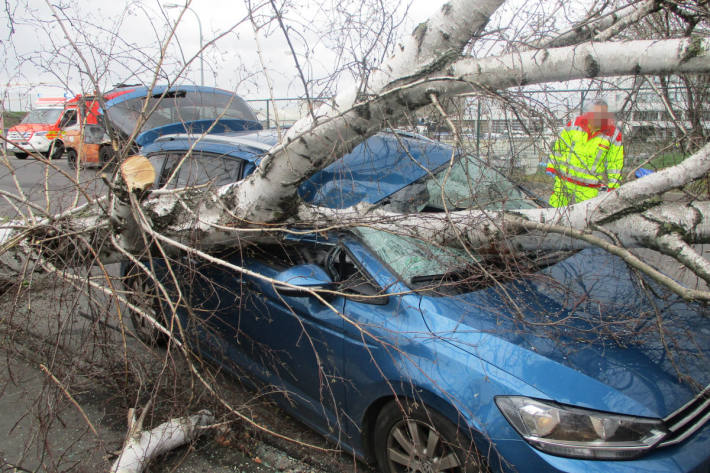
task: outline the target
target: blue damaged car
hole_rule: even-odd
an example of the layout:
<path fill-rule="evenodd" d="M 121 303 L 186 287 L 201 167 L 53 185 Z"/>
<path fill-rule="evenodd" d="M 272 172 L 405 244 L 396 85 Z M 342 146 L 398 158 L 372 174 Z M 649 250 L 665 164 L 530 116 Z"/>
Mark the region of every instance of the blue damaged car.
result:
<path fill-rule="evenodd" d="M 289 413 L 383 472 L 705 472 L 710 471 L 710 311 L 703 305 L 686 303 L 631 270 L 622 260 L 600 250 L 481 254 L 457 247 L 440 246 L 363 226 L 338 230 L 290 233 L 271 243 L 224 249 L 217 256 L 250 272 L 246 274 L 184 255 L 171 263 L 184 296 L 173 321 L 149 279 L 134 267 L 123 267 L 129 285 L 144 294 L 139 299 L 170 327 L 179 321 L 186 339 L 196 351 L 238 376 L 245 373 L 281 391 L 280 402 Z M 450 209 L 516 209 L 543 204 L 474 157 L 458 154 L 444 144 L 405 134 L 381 132 L 301 185 L 301 198 L 321 206 L 344 207 L 363 201 L 400 211 L 435 213 Z M 158 169 L 156 186 L 220 185 L 249 175 L 277 137 L 270 131 L 246 131 L 201 137 L 184 134 L 160 136 L 142 149 Z M 134 316 L 137 333 L 147 342 L 160 341 L 155 331 Z M 153 261 L 170 287 L 164 262 Z M 175 168 L 190 148 L 191 157 Z"/>

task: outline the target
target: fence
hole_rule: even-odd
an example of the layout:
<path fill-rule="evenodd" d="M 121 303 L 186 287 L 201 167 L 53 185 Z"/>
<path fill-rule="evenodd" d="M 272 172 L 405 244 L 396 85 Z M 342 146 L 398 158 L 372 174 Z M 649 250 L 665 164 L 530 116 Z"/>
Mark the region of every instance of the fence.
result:
<path fill-rule="evenodd" d="M 576 116 L 593 100 L 602 96 L 617 115 L 617 122 L 623 134 L 628 165 L 634 165 L 644 161 L 659 147 L 670 146 L 676 140 L 681 140 L 692 132 L 701 133 L 706 137 L 709 129 L 710 109 L 697 107 L 706 107 L 706 100 L 699 100 L 705 92 L 701 83 L 698 90 L 672 83 L 647 82 L 641 87 L 638 81 L 627 87 L 592 81 L 579 88 L 522 88 L 497 95 L 473 95 L 451 99 L 446 105 L 447 113 L 459 132 L 465 146 L 494 164 L 499 163 L 533 174 L 544 161 L 562 126 Z M 248 99 L 258 113 L 265 127 L 275 126 L 277 117 L 280 126 L 288 127 L 307 112 L 307 101 L 301 98 Z M 418 132 L 434 139 L 453 142 L 453 135 L 447 123 L 436 110 L 430 107 L 402 119 L 395 126 Z M 317 99 L 312 105 L 316 107 L 328 99 Z"/>

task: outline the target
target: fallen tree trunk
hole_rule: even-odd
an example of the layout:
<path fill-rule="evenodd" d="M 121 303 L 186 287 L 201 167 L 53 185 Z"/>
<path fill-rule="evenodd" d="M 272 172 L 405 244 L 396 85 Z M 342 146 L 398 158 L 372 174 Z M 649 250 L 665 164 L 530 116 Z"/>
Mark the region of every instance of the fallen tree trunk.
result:
<path fill-rule="evenodd" d="M 140 431 L 142 422 L 133 423 L 129 428 L 129 435 L 119 456 L 110 469 L 111 473 L 141 473 L 151 460 L 160 455 L 190 442 L 195 439 L 200 432 L 199 427 L 206 426 L 214 422 L 214 418 L 209 411 L 204 410 L 193 416 L 172 419 L 160 425 L 149 431 Z"/>
<path fill-rule="evenodd" d="M 491 58 L 457 58 L 471 37 L 481 32 L 487 21 L 502 1 L 459 0 L 446 5 L 430 22 L 416 29 L 407 46 L 373 77 L 370 96 L 342 95 L 333 107 L 324 107 L 291 128 L 283 141 L 268 152 L 256 172 L 244 180 L 213 191 L 205 188 L 147 193 L 142 186 L 129 190 L 125 176 L 113 187 L 109 215 L 99 205 L 86 209 L 87 215 L 48 219 L 44 222 L 10 222 L 0 226 L 0 242 L 7 253 L 11 251 L 16 268 L 25 268 L 29 259 L 49 257 L 55 266 L 71 266 L 78 248 L 99 247 L 92 256 L 106 262 L 122 259 L 125 251 L 138 255 L 151 245 L 151 234 L 160 233 L 169 239 L 204 250 L 237 245 L 246 240 L 256 241 L 273 240 L 285 226 L 296 225 L 319 227 L 325 222 L 346 226 L 357 224 L 363 213 L 310 208 L 299 202 L 297 190 L 302 182 L 402 114 L 430 103 L 432 96 L 450 96 L 478 89 L 491 89 L 587 77 L 680 72 L 710 72 L 709 39 L 692 38 L 652 41 L 604 42 L 510 54 Z M 439 241 L 455 241 L 462 233 L 471 247 L 482 248 L 501 238 L 520 233 L 525 221 L 566 226 L 581 231 L 597 225 L 611 230 L 619 215 L 645 210 L 644 201 L 668 189 L 678 187 L 709 172 L 708 146 L 684 163 L 599 197 L 564 209 L 523 210 L 511 215 L 483 212 L 454 213 L 441 217 L 391 215 L 381 211 L 369 215 L 380 220 L 369 224 L 385 228 L 396 223 L 402 231 L 423 232 Z M 652 231 L 641 230 L 621 228 L 620 242 L 631 245 L 647 245 Z M 705 225 L 692 225 L 681 228 L 686 244 L 705 239 Z M 690 209 L 663 207 L 671 222 L 682 217 L 671 211 L 694 213 Z M 122 251 L 110 246 L 115 240 Z M 557 246 L 569 240 L 557 238 Z M 420 66 L 412 71 L 412 60 Z"/>

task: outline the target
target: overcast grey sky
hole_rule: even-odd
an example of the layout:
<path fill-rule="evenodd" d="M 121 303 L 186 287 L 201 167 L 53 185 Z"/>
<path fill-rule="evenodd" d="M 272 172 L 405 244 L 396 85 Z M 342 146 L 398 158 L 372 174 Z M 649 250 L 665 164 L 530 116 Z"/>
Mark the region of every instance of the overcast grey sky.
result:
<path fill-rule="evenodd" d="M 193 0 L 177 27 L 175 36 L 168 41 L 171 30 L 183 8 L 165 8 L 172 3 L 186 4 L 184 0 L 11 0 L 11 20 L 3 18 L 0 22 L 0 96 L 6 109 L 26 108 L 39 96 L 71 96 L 94 91 L 87 70 L 97 79 L 100 90 L 106 91 L 118 83 L 149 83 L 159 69 L 157 83 L 176 82 L 200 84 L 200 61 L 194 58 L 200 46 L 199 23 L 205 43 L 217 39 L 203 51 L 205 84 L 231 90 L 248 99 L 269 98 L 269 91 L 256 49 L 255 37 L 246 5 L 252 4 L 258 24 L 274 14 L 270 0 L 243 0 L 239 1 Z M 397 0 L 391 2 L 376 0 L 273 0 L 278 7 L 289 1 L 283 17 L 306 78 L 314 83 L 309 93 L 312 97 L 324 90 L 323 80 L 347 60 L 348 54 L 338 54 L 335 42 L 345 42 L 355 49 L 382 31 L 376 18 L 382 3 L 397 19 L 406 18 L 397 29 L 400 38 L 437 11 L 445 0 Z M 516 45 L 521 32 L 562 30 L 597 4 L 596 0 L 508 0 L 490 22 L 488 40 L 476 42 L 479 54 L 499 53 L 505 45 Z M 269 27 L 260 29 L 259 42 L 276 97 L 297 97 L 305 94 L 283 33 L 273 21 Z M 332 30 L 331 23 L 341 26 L 345 17 L 354 19 L 352 29 Z M 164 60 L 159 63 L 161 46 L 167 44 Z M 345 74 L 339 81 L 340 88 L 349 85 Z M 186 71 L 181 69 L 193 58 Z"/>
<path fill-rule="evenodd" d="M 135 83 L 149 81 L 159 55 L 159 46 L 166 41 L 171 24 L 176 21 L 180 13 L 180 8 L 164 8 L 171 3 L 184 4 L 184 0 L 140 1 L 123 0 L 103 1 L 75 0 L 52 0 L 56 14 L 63 18 L 70 37 L 77 45 L 92 72 L 97 75 L 101 88 L 106 91 L 118 82 Z M 10 22 L 4 21 L 0 26 L 4 67 L 0 71 L 0 89 L 10 109 L 19 98 L 70 95 L 93 89 L 78 54 L 71 48 L 59 23 L 53 18 L 52 11 L 44 0 L 18 0 L 12 13 L 14 33 L 9 33 Z M 169 44 L 160 82 L 175 78 L 184 61 L 197 53 L 200 41 L 197 16 L 201 21 L 204 43 L 229 30 L 234 29 L 202 53 L 205 63 L 205 84 L 233 90 L 248 98 L 269 97 L 257 54 L 252 26 L 247 17 L 245 2 L 231 2 L 211 0 L 194 0 L 177 27 L 176 36 Z M 325 41 L 312 29 L 324 25 L 339 3 L 297 1 L 285 14 L 287 26 L 293 29 L 292 39 L 306 74 L 311 78 L 322 77 L 331 71 L 338 59 Z M 303 88 L 282 32 L 274 26 L 260 33 L 260 42 L 277 97 L 303 95 Z M 424 20 L 438 8 L 439 4 L 430 0 L 413 0 L 402 31 L 411 31 L 412 26 Z M 196 59 L 180 81 L 197 84 L 200 80 L 200 63 Z M 273 13 L 269 6 L 263 9 L 264 14 Z M 105 60 L 110 53 L 112 60 Z"/>

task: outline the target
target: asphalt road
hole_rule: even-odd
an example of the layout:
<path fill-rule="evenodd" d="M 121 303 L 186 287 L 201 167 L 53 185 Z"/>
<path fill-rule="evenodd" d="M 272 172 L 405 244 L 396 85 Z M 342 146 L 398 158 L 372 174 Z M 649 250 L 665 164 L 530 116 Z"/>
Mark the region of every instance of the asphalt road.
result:
<path fill-rule="evenodd" d="M 106 471 L 125 437 L 127 407 L 117 400 L 121 398 L 110 378 L 97 383 L 91 365 L 107 357 L 102 350 L 119 350 L 118 363 L 145 364 L 137 371 L 147 377 L 152 369 L 160 370 L 172 355 L 160 350 L 149 351 L 132 336 L 122 337 L 116 307 L 107 297 L 86 291 L 86 286 L 72 287 L 60 278 L 38 278 L 25 279 L 18 290 L 0 295 L 0 471 Z M 248 427 L 233 423 L 233 418 L 223 413 L 218 420 L 227 422 L 227 428 L 217 433 L 210 431 L 190 447 L 183 447 L 161 458 L 150 467 L 150 472 L 334 472 L 363 471 L 363 466 L 337 453 L 326 454 L 260 436 Z M 76 182 L 80 183 L 82 191 L 92 198 L 105 195 L 106 187 L 97 169 L 70 170 L 65 159 L 53 161 L 53 168 L 29 158 L 24 160 L 0 157 L 0 219 L 12 219 L 28 215 L 25 199 L 35 205 L 34 214 L 56 214 L 86 200 L 84 194 L 77 192 Z M 283 413 L 280 409 L 234 378 L 220 375 L 213 381 L 227 400 L 270 429 L 301 441 L 332 449 L 320 436 Z M 155 425 L 176 414 L 165 411 L 156 415 Z M 186 369 L 177 354 L 171 362 L 175 370 Z M 103 279 L 103 275 L 95 268 L 83 277 Z M 110 276 L 117 277 L 117 264 L 107 267 Z M 48 367 L 55 379 L 41 369 L 41 364 Z M 114 286 L 120 288 L 119 280 L 113 279 Z M 120 377 L 121 369 L 118 365 L 116 375 Z M 191 396 L 206 396 L 203 392 Z"/>
<path fill-rule="evenodd" d="M 80 368 L 53 381 L 39 366 L 60 366 L 60 345 L 65 353 L 81 355 L 91 343 L 86 340 L 97 335 L 98 322 L 79 315 L 90 313 L 103 313 L 103 342 L 113 350 L 122 345 L 115 307 L 105 297 L 93 295 L 90 301 L 84 288 L 73 290 L 60 280 L 24 281 L 20 293 L 0 297 L 0 465 L 0 472 L 11 471 L 13 465 L 32 471 L 103 471 L 112 458 L 111 454 L 121 446 L 125 433 L 125 406 L 116 406 L 116 396 L 103 385 L 92 384 L 90 380 L 75 379 Z M 183 448 L 161 459 L 150 471 L 204 472 L 209 473 L 236 471 L 251 472 L 362 471 L 367 468 L 344 455 L 324 454 L 282 443 L 259 440 L 247 429 L 240 427 L 219 435 L 209 434 L 189 448 Z M 49 168 L 31 159 L 21 160 L 9 156 L 0 171 L 0 218 L 16 218 L 18 211 L 25 216 L 27 207 L 21 201 L 26 198 L 47 213 L 58 213 L 86 200 L 74 184 L 78 179 L 84 192 L 93 197 L 104 195 L 106 188 L 96 169 L 83 169 L 78 172 L 69 168 L 65 159 L 52 162 L 56 168 Z M 232 378 L 221 376 L 215 380 L 233 405 L 246 409 L 263 425 L 306 443 L 315 443 L 331 449 L 318 435 L 289 417 L 271 403 L 265 402 Z M 636 250 L 648 261 L 692 287 L 707 287 L 685 271 L 673 261 L 647 250 Z M 123 348 L 131 362 L 155 356 L 158 364 L 165 363 L 162 352 L 149 354 L 135 339 L 128 337 Z M 73 387 L 65 393 L 57 386 L 70 382 Z M 698 250 L 707 257 L 709 249 L 698 246 Z M 115 277 L 115 266 L 108 271 Z M 69 359 L 63 366 L 71 365 L 73 360 Z"/>
<path fill-rule="evenodd" d="M 77 171 L 68 167 L 66 159 L 52 160 L 52 166 L 47 166 L 30 157 L 24 160 L 20 160 L 11 155 L 5 157 L 0 155 L 0 190 L 15 196 L 0 198 L 0 207 L 3 217 L 16 218 L 18 210 L 26 215 L 26 206 L 21 202 L 24 198 L 39 206 L 46 211 L 49 206 L 50 213 L 57 213 L 71 207 L 74 202 L 82 203 L 86 202 L 85 193 L 91 197 L 105 195 L 106 187 L 100 176 L 100 170 L 96 168 L 81 169 Z M 77 181 L 83 193 L 77 190 Z"/>

